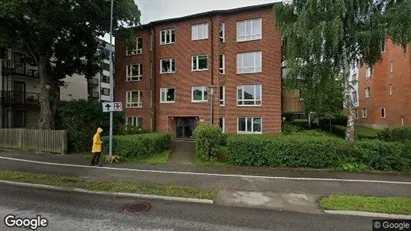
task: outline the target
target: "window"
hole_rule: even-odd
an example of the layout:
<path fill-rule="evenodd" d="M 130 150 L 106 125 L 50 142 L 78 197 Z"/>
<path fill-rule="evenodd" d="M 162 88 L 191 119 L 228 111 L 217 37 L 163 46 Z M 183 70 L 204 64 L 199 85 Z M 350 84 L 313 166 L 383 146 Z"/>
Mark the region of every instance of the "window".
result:
<path fill-rule="evenodd" d="M 392 86 L 390 83 L 389 88 L 389 95 L 392 96 L 393 94 Z"/>
<path fill-rule="evenodd" d="M 391 61 L 390 66 L 390 72 L 393 73 L 393 67 L 394 69 L 393 65 L 393 61 Z"/>
<path fill-rule="evenodd" d="M 220 86 L 220 106 L 225 106 L 225 86 Z"/>
<path fill-rule="evenodd" d="M 406 123 L 404 121 L 404 117 L 402 115 L 401 120 L 401 124 L 402 126 Z"/>
<path fill-rule="evenodd" d="M 101 66 L 102 64 L 102 69 L 106 71 L 110 71 L 110 65 L 107 63 L 102 63 Z"/>
<path fill-rule="evenodd" d="M 369 87 L 365 88 L 365 96 L 366 98 L 370 98 L 371 96 L 371 92 Z"/>
<path fill-rule="evenodd" d="M 140 64 L 128 65 L 126 65 L 126 81 L 140 81 L 142 78 L 143 70 L 141 62 Z"/>
<path fill-rule="evenodd" d="M 143 50 L 143 39 L 141 38 L 137 38 L 135 46 L 130 52 L 127 47 L 126 50 L 126 55 L 131 55 L 142 54 Z"/>
<path fill-rule="evenodd" d="M 141 108 L 142 106 L 142 92 L 141 90 L 138 90 L 134 91 L 126 91 L 126 107 L 129 108 Z"/>
<path fill-rule="evenodd" d="M 262 133 L 262 122 L 261 118 L 250 118 L 244 117 L 246 118 L 238 118 L 237 131 L 237 133 L 260 134 Z"/>
<path fill-rule="evenodd" d="M 208 23 L 203 23 L 205 24 L 201 24 L 193 25 L 192 28 L 192 40 L 197 40 L 208 39 Z"/>
<path fill-rule="evenodd" d="M 381 108 L 380 110 L 381 116 L 381 118 L 386 118 L 386 109 L 385 108 Z"/>
<path fill-rule="evenodd" d="M 161 88 L 160 89 L 160 103 L 174 103 L 175 101 L 175 89 Z"/>
<path fill-rule="evenodd" d="M 383 41 L 381 44 L 381 51 L 383 54 L 386 50 L 386 41 Z"/>
<path fill-rule="evenodd" d="M 13 126 L 14 128 L 18 128 L 25 127 L 26 125 L 26 111 L 19 110 L 15 110 L 14 112 L 13 110 Z"/>
<path fill-rule="evenodd" d="M 358 109 L 356 109 L 355 112 L 355 119 L 356 119 L 360 118 L 358 116 Z"/>
<path fill-rule="evenodd" d="M 126 117 L 126 125 L 128 125 L 137 127 L 142 128 L 143 126 L 143 118 L 139 117 Z"/>
<path fill-rule="evenodd" d="M 357 84 L 356 80 L 357 82 L 357 74 L 356 73 L 352 75 L 352 80 L 353 84 Z"/>
<path fill-rule="evenodd" d="M 160 72 L 161 74 L 166 73 L 175 73 L 175 59 L 171 58 L 172 59 L 161 59 L 160 62 Z"/>
<path fill-rule="evenodd" d="M 160 44 L 162 45 L 175 43 L 176 39 L 176 34 L 175 29 L 167 29 L 169 30 L 164 30 L 160 31 Z"/>
<path fill-rule="evenodd" d="M 225 54 L 221 54 L 220 57 L 219 73 L 221 74 L 225 74 Z"/>
<path fill-rule="evenodd" d="M 225 118 L 223 117 L 221 118 L 219 118 L 219 126 L 224 134 L 225 130 Z"/>
<path fill-rule="evenodd" d="M 192 56 L 192 71 L 201 71 L 208 70 L 207 57 L 206 55 L 202 55 L 200 56 Z"/>
<path fill-rule="evenodd" d="M 259 52 L 255 52 L 241 53 L 237 54 L 237 74 L 250 73 L 255 73 L 262 72 L 262 53 L 260 50 Z"/>
<path fill-rule="evenodd" d="M 353 103 L 357 103 L 358 99 L 357 98 L 357 91 L 353 91 L 352 93 L 352 97 Z"/>
<path fill-rule="evenodd" d="M 101 88 L 101 95 L 108 96 L 110 96 L 110 89 L 108 88 Z"/>
<path fill-rule="evenodd" d="M 372 77 L 371 76 L 372 74 L 372 70 L 369 66 L 366 70 L 366 78 Z"/>
<path fill-rule="evenodd" d="M 197 87 L 192 87 L 192 102 L 206 102 L 208 101 L 207 92 L 207 87 L 205 86 L 201 86 Z"/>
<path fill-rule="evenodd" d="M 102 77 L 101 81 L 104 83 L 110 83 L 110 77 L 106 75 L 102 75 Z"/>
<path fill-rule="evenodd" d="M 241 21 L 237 22 L 237 42 L 248 41 L 254 40 L 258 40 L 262 38 L 262 19 L 260 18 L 258 19 L 254 19 Z"/>
<path fill-rule="evenodd" d="M 262 103 L 261 97 L 262 91 L 262 85 L 243 85 L 237 87 L 237 106 L 260 106 Z"/>
<path fill-rule="evenodd" d="M 224 22 L 220 22 L 219 34 L 220 42 L 223 42 L 224 44 L 225 40 L 225 24 Z"/>
<path fill-rule="evenodd" d="M 362 116 L 363 120 L 365 118 L 367 118 L 367 110 L 368 109 L 364 108 L 362 110 Z"/>

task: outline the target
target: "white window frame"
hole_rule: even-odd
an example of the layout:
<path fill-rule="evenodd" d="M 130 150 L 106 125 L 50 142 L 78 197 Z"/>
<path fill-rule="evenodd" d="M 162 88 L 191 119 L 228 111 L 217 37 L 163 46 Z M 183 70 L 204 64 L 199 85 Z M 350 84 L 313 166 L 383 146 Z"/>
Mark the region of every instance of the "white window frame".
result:
<path fill-rule="evenodd" d="M 192 25 L 191 31 L 192 33 L 192 41 L 200 40 L 204 40 L 208 39 L 208 23 L 200 23 L 202 24 L 198 24 Z M 201 29 L 201 34 L 200 32 Z"/>
<path fill-rule="evenodd" d="M 387 117 L 386 112 L 386 108 L 385 107 L 381 107 L 380 110 L 380 117 L 382 118 L 386 118 Z M 382 114 L 383 114 L 385 115 L 383 116 Z M 383 113 L 381 112 L 385 112 Z"/>
<path fill-rule="evenodd" d="M 207 71 L 208 69 L 208 56 L 206 55 L 195 55 L 197 56 L 192 56 L 191 64 L 192 68 L 191 70 L 194 71 Z M 207 62 L 207 68 L 201 69 L 199 69 L 199 61 L 200 57 L 205 57 Z M 194 60 L 195 62 L 195 66 L 193 66 L 194 64 Z"/>
<path fill-rule="evenodd" d="M 263 96 L 262 89 L 262 84 L 258 84 L 256 85 L 243 85 L 237 86 L 237 106 L 242 107 L 258 107 L 262 106 L 262 94 Z M 255 99 L 244 99 L 244 87 L 246 87 L 247 86 L 253 86 L 254 88 L 254 90 L 253 95 L 256 96 L 257 88 L 259 88 L 260 96 L 259 100 L 258 101 L 256 97 L 253 98 Z M 242 99 L 238 98 L 240 97 L 238 93 L 239 93 L 239 89 L 241 89 L 242 95 Z M 244 105 L 245 102 L 254 102 L 254 104 L 252 104 Z M 243 104 L 239 104 L 239 102 L 243 102 Z M 259 105 L 258 103 L 259 102 Z"/>
<path fill-rule="evenodd" d="M 141 81 L 143 76 L 142 69 L 142 63 L 136 63 L 138 64 L 126 65 L 126 82 L 135 81 Z M 132 73 L 132 67 L 135 66 L 136 66 L 138 72 L 136 76 L 133 76 Z"/>
<path fill-rule="evenodd" d="M 222 133 L 225 133 L 225 117 L 222 117 L 218 119 L 222 119 L 222 127 L 219 127 L 222 129 Z M 220 121 L 219 122 L 220 124 Z"/>
<path fill-rule="evenodd" d="M 220 61 L 219 74 L 225 75 L 225 54 L 220 54 Z"/>
<path fill-rule="evenodd" d="M 370 67 L 369 66 L 366 70 L 366 77 L 367 79 L 371 77 L 372 75 L 372 68 Z"/>
<path fill-rule="evenodd" d="M 257 73 L 261 73 L 262 71 L 262 51 L 255 51 L 251 52 L 237 53 L 237 74 L 242 74 Z M 254 62 L 252 66 L 249 66 L 245 67 L 244 64 L 244 56 L 247 55 L 251 55 L 249 54 L 253 54 L 254 57 L 253 58 Z M 257 54 L 260 54 L 259 59 L 257 58 Z"/>
<path fill-rule="evenodd" d="M 131 122 L 130 126 L 133 126 L 141 128 L 143 127 L 143 119 L 142 117 L 138 117 L 128 116 L 130 117 L 126 117 L 126 125 L 129 125 L 128 122 L 130 118 L 132 122 Z M 140 118 L 141 120 L 141 125 L 139 122 Z"/>
<path fill-rule="evenodd" d="M 237 117 L 237 133 L 240 134 L 262 134 L 263 128 L 263 122 L 262 117 Z M 261 129 L 262 130 L 258 132 L 254 131 L 254 120 L 256 119 L 260 119 L 261 123 L 260 125 Z M 239 131 L 239 123 L 240 119 L 244 119 L 243 118 L 245 119 L 245 131 Z M 246 131 L 248 130 L 247 120 L 250 119 L 251 119 L 251 123 L 252 129 L 251 127 L 251 132 Z"/>
<path fill-rule="evenodd" d="M 208 90 L 207 86 L 192 86 L 191 92 L 192 100 L 193 103 L 199 103 L 208 102 Z M 197 89 L 201 89 L 202 93 L 202 99 L 200 100 L 194 100 L 194 90 Z M 205 98 L 207 94 L 207 99 L 205 99 Z"/>
<path fill-rule="evenodd" d="M 390 84 L 389 87 L 389 95 L 392 96 L 393 94 L 392 84 Z"/>
<path fill-rule="evenodd" d="M 142 90 L 133 90 L 131 91 L 126 91 L 126 108 L 141 108 L 143 107 L 142 98 Z M 132 93 L 134 92 L 138 92 L 138 98 L 137 102 L 132 102 L 128 100 L 131 99 L 132 99 Z"/>
<path fill-rule="evenodd" d="M 358 102 L 357 91 L 353 90 L 355 91 L 352 91 L 352 100 L 355 104 L 356 103 Z"/>
<path fill-rule="evenodd" d="M 175 58 L 162 58 L 164 59 L 160 59 L 160 74 L 165 74 L 176 73 L 176 62 Z M 162 66 L 163 68 L 163 61 L 167 61 L 166 60 L 170 61 L 170 71 L 172 68 L 172 64 L 174 61 L 174 71 L 164 72 L 163 72 L 162 68 L 163 70 Z"/>
<path fill-rule="evenodd" d="M 405 123 L 404 118 L 405 117 L 401 116 L 401 126 L 404 126 Z"/>
<path fill-rule="evenodd" d="M 225 106 L 225 86 L 220 86 L 219 92 L 220 90 L 219 98 L 220 106 Z M 222 100 L 221 98 L 222 95 Z"/>
<path fill-rule="evenodd" d="M 175 103 L 176 97 L 176 89 L 174 88 L 160 88 L 160 103 Z M 175 90 L 174 91 L 174 100 L 172 101 L 167 101 L 167 96 L 166 98 L 168 91 L 171 89 Z M 164 92 L 165 96 L 165 102 L 162 98 Z"/>
<path fill-rule="evenodd" d="M 176 30 L 174 29 L 164 29 L 166 30 L 161 30 L 160 33 L 160 45 L 163 45 L 174 44 L 176 40 Z M 174 32 L 174 41 L 172 41 L 173 36 L 172 35 Z M 163 41 L 163 37 L 162 35 L 164 34 L 165 41 Z M 167 42 L 167 37 L 169 40 L 169 42 Z"/>
<path fill-rule="evenodd" d="M 366 108 L 362 108 L 362 118 L 365 119 L 367 118 L 367 109 Z"/>
<path fill-rule="evenodd" d="M 253 19 L 249 19 L 240 21 L 237 21 L 236 26 L 236 34 L 237 42 L 244 42 L 248 41 L 261 40 L 262 38 L 262 24 L 263 26 L 262 18 L 257 18 Z M 255 21 L 259 21 L 259 27 L 260 33 L 255 32 L 253 26 L 253 22 Z M 244 35 L 240 36 L 239 32 L 240 30 L 239 29 L 240 27 L 244 27 Z M 250 27 L 251 27 L 251 34 L 247 34 L 247 28 Z"/>
<path fill-rule="evenodd" d="M 393 61 L 391 61 L 390 64 L 390 73 L 393 73 L 394 66 L 393 65 Z"/>
<path fill-rule="evenodd" d="M 226 26 L 225 22 L 220 22 L 219 27 L 219 34 L 220 42 L 225 43 L 225 36 L 226 38 L 225 33 L 226 35 L 225 30 L 225 24 Z"/>
<path fill-rule="evenodd" d="M 367 98 L 367 99 L 371 97 L 371 91 L 370 87 L 366 87 L 365 90 L 365 98 Z"/>
<path fill-rule="evenodd" d="M 126 56 L 130 56 L 140 54 L 144 53 L 143 52 L 143 38 L 141 37 L 137 37 L 136 40 L 136 44 L 134 48 L 130 51 L 128 51 L 127 47 L 126 50 Z M 138 46 L 138 40 L 141 39 L 141 47 Z"/>

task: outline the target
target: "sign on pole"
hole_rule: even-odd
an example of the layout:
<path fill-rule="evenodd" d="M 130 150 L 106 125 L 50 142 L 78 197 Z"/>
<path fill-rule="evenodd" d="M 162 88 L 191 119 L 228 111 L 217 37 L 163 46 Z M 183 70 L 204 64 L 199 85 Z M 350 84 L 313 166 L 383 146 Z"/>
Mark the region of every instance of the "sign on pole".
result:
<path fill-rule="evenodd" d="M 107 103 L 102 103 L 103 112 L 118 112 L 122 111 L 122 103 L 120 102 L 105 102 Z"/>

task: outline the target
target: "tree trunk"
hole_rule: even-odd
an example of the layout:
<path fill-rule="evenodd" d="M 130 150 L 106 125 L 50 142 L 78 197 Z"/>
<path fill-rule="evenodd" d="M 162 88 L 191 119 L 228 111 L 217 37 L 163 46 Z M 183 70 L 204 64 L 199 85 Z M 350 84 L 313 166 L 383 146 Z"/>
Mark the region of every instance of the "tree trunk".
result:
<path fill-rule="evenodd" d="M 38 122 L 39 128 L 39 129 L 46 130 L 51 130 L 52 128 L 52 121 L 54 118 L 51 110 L 50 101 L 50 91 L 51 87 L 49 77 L 47 70 L 47 65 L 48 59 L 44 57 L 40 57 L 39 61 L 39 65 L 40 85 L 41 89 L 39 98 L 40 104 L 40 113 Z"/>
<path fill-rule="evenodd" d="M 355 110 L 353 106 L 352 106 L 348 108 L 349 114 L 348 114 L 346 130 L 345 137 L 345 139 L 351 143 L 354 142 L 355 124 Z"/>

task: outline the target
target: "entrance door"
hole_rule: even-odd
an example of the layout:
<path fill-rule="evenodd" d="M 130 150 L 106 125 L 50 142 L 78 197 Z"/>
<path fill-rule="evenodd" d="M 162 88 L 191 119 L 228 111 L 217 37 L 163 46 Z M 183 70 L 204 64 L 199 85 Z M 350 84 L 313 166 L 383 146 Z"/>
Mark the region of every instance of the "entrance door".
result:
<path fill-rule="evenodd" d="M 12 98 L 15 103 L 19 103 L 23 104 L 25 100 L 25 96 L 26 86 L 25 82 L 14 81 L 13 91 L 12 96 Z"/>
<path fill-rule="evenodd" d="M 176 134 L 177 138 L 192 138 L 195 127 L 195 119 L 193 118 L 177 118 L 176 121 Z"/>

